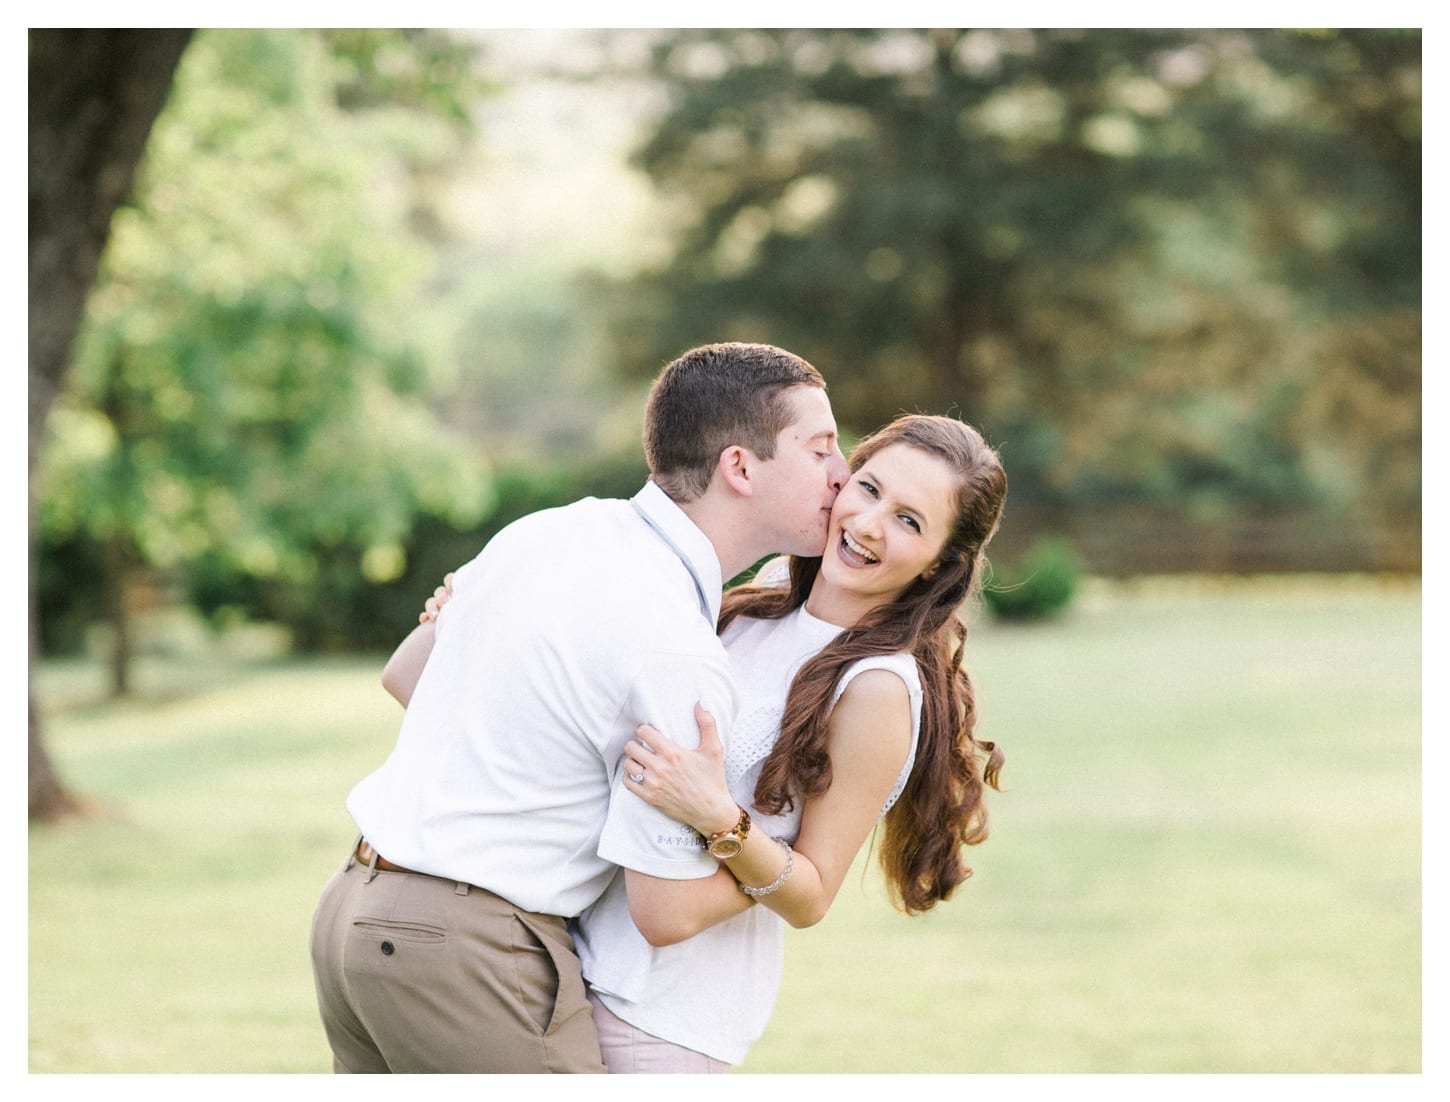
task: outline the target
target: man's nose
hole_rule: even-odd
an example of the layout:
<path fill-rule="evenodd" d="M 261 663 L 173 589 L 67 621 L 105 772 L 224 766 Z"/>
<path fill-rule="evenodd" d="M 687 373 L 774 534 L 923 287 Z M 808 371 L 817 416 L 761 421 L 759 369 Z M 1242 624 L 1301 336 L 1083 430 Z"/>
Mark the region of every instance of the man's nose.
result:
<path fill-rule="evenodd" d="M 850 473 L 849 466 L 838 447 L 834 447 L 832 459 L 828 476 L 829 485 L 838 493 L 842 488 Z"/>

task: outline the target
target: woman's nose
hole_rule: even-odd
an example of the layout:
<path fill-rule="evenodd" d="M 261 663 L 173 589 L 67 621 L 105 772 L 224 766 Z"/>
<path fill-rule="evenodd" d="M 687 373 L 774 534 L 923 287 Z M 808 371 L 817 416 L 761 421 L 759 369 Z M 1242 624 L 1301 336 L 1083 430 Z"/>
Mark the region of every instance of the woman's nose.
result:
<path fill-rule="evenodd" d="M 878 504 L 862 511 L 857 515 L 856 526 L 861 535 L 875 538 L 879 538 L 882 532 L 882 524 L 883 512 L 882 507 Z"/>

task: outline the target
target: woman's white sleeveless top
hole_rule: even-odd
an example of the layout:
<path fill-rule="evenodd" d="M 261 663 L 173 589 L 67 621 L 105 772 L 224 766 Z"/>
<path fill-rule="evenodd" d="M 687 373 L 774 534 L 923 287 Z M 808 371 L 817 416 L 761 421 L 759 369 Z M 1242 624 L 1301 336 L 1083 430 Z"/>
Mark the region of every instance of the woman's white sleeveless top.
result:
<path fill-rule="evenodd" d="M 601 898 L 576 920 L 576 941 L 587 981 L 614 1014 L 645 1032 L 732 1064 L 740 1063 L 764 1029 L 776 1002 L 783 966 L 783 922 L 768 908 L 758 905 L 679 944 L 655 949 L 641 936 L 630 918 L 622 870 Z M 722 637 L 739 687 L 737 720 L 726 736 L 725 770 L 732 796 L 752 815 L 752 829 L 794 843 L 800 831 L 802 807 L 777 815 L 762 814 L 752 802 L 761 769 L 776 740 L 790 684 L 802 665 L 836 637 L 842 629 L 811 616 L 803 607 L 778 620 L 735 619 Z M 846 669 L 836 686 L 832 704 L 856 676 L 868 669 L 888 669 L 901 677 L 909 691 L 912 731 L 911 746 L 881 813 L 885 813 L 903 791 L 915 759 L 920 727 L 922 692 L 917 664 L 910 653 L 866 657 Z"/>

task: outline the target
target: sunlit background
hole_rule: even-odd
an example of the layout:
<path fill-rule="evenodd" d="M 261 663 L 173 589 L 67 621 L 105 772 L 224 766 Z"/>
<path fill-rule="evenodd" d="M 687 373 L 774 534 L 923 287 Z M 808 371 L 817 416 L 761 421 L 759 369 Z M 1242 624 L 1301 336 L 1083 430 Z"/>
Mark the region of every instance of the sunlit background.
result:
<path fill-rule="evenodd" d="M 1383 906 L 1297 956 L 1241 941 L 1214 974 L 1304 976 L 1287 1003 L 1214 993 L 1249 1016 L 1237 1041 L 1155 1005 L 1132 1010 L 1133 1044 L 1083 1040 L 1097 1011 L 1133 997 L 1031 972 L 1076 1024 L 1006 1021 L 1026 979 L 963 962 L 1015 1041 L 945 1052 L 861 1047 L 899 1014 L 928 1014 L 910 998 L 840 1051 L 798 1057 L 798 1034 L 770 1032 L 754 1070 L 1004 1070 L 1418 1071 L 1419 1065 L 1419 583 L 1421 564 L 1421 37 L 1417 30 L 738 30 L 200 30 L 189 40 L 108 243 L 43 434 L 36 487 L 34 729 L 67 811 L 98 808 L 138 885 L 157 868 L 137 857 L 220 810 L 148 803 L 146 776 L 195 752 L 175 784 L 232 769 L 206 730 L 224 727 L 240 753 L 294 754 L 289 802 L 266 813 L 309 823 L 287 839 L 242 819 L 229 828 L 293 869 L 278 945 L 305 952 L 305 919 L 347 829 L 340 796 L 385 749 L 395 720 L 372 675 L 439 580 L 514 516 L 586 495 L 628 496 L 645 478 L 638 433 L 648 379 L 684 348 L 721 339 L 776 342 L 819 366 L 848 442 L 907 410 L 951 414 L 976 425 L 1001 452 L 1012 486 L 970 657 L 1010 757 L 998 836 L 977 855 L 983 913 L 951 903 L 972 937 L 1087 934 L 1113 904 L 1062 856 L 1115 865 L 1082 831 L 1105 828 L 1141 874 L 1271 854 Z M 67 918 L 65 870 L 97 839 L 32 828 L 32 1066 L 34 1070 L 326 1070 L 301 954 L 256 999 L 281 1004 L 285 1043 L 248 1018 L 275 1064 L 187 1040 L 117 1040 L 85 1005 L 85 968 L 46 949 Z M 1336 905 L 1316 887 L 1296 896 L 1278 865 L 1244 875 L 1244 893 L 1194 907 L 1132 907 L 1164 934 L 1146 964 L 1180 986 L 1178 948 L 1217 906 L 1256 930 L 1249 897 L 1285 891 L 1280 943 Z M 836 950 L 825 929 L 805 932 L 783 998 L 795 1023 L 805 1006 L 854 998 L 814 987 Z M 868 946 L 917 936 L 924 956 L 901 966 L 930 978 L 942 950 L 875 899 L 842 935 Z M 1245 829 L 1228 854 L 1142 848 L 1194 823 L 1196 837 Z M 258 692 L 315 718 L 288 737 L 254 703 Z M 348 716 L 316 762 L 296 742 Z M 1139 938 L 1132 916 L 1102 927 L 1105 946 Z M 1346 964 L 1346 953 L 1369 937 L 1388 955 Z M 1019 940 L 995 948 L 1036 960 L 1042 947 Z M 1393 846 L 1361 853 L 1361 828 Z M 986 1012 L 975 995 L 947 1021 Z M 1230 798 L 1216 771 L 1250 785 Z M 196 952 L 234 937 L 224 924 Z"/>
<path fill-rule="evenodd" d="M 187 51 L 142 165 L 135 204 L 120 211 L 46 451 L 45 552 L 59 571 L 44 618 L 54 646 L 73 645 L 101 604 L 86 579 L 127 589 L 113 617 L 146 600 L 190 602 L 212 618 L 277 620 L 308 648 L 389 644 L 418 599 L 518 495 L 592 489 L 602 467 L 627 469 L 601 488 L 620 493 L 637 479 L 641 391 L 658 367 L 690 345 L 726 338 L 778 342 L 823 369 L 842 428 L 859 436 L 904 410 L 953 413 L 979 426 L 1003 452 L 1013 492 L 997 555 L 1004 567 L 1044 535 L 1067 537 L 1093 573 L 1418 570 L 1420 478 L 1420 44 L 1415 32 L 1017 31 L 793 32 L 200 33 Z"/>

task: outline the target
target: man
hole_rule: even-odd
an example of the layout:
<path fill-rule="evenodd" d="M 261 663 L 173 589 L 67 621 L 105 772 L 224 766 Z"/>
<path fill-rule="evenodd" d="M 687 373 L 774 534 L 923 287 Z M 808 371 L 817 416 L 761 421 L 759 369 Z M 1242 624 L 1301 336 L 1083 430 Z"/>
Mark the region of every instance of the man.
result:
<path fill-rule="evenodd" d="M 700 838 L 616 785 L 622 746 L 643 722 L 668 731 L 693 731 L 696 703 L 708 707 L 726 737 L 735 706 L 729 668 L 715 631 L 723 582 L 771 553 L 821 554 L 832 502 L 848 474 L 821 375 L 801 358 L 768 345 L 720 344 L 693 349 L 666 367 L 652 388 L 644 422 L 651 481 L 630 501 L 586 500 L 524 518 L 503 530 L 454 577 L 452 599 L 436 620 L 414 630 L 389 666 L 412 688 L 397 744 L 384 765 L 353 788 L 347 805 L 364 838 L 324 891 L 313 924 L 312 957 L 321 1013 L 338 1072 L 599 1072 L 605 1070 L 567 921 L 599 897 L 620 864 L 642 873 L 667 896 L 671 882 L 712 878 L 706 891 L 740 894 Z"/>

